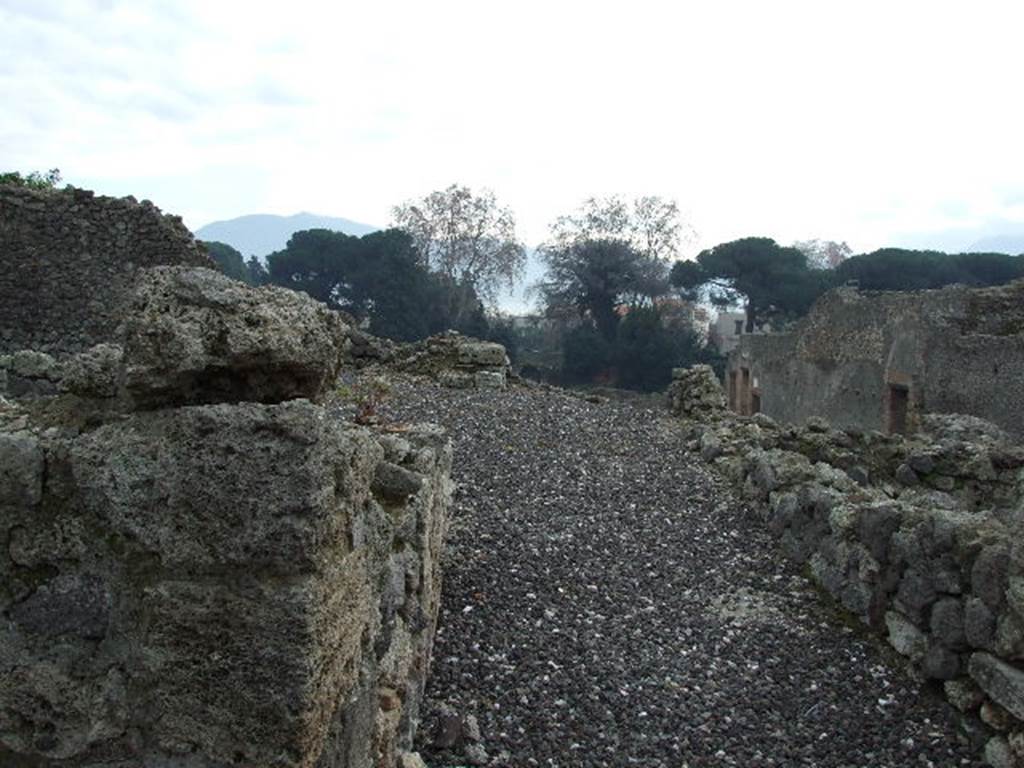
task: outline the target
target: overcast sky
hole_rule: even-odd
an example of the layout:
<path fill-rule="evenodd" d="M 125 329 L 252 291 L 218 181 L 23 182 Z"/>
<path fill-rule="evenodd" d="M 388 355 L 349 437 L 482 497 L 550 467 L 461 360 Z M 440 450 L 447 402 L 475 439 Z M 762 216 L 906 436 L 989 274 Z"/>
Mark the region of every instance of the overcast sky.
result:
<path fill-rule="evenodd" d="M 65 181 L 103 193 L 148 198 L 193 226 L 248 213 L 314 212 L 384 225 L 394 204 L 455 182 L 489 187 L 516 212 L 526 242 L 543 240 L 549 222 L 592 194 L 655 194 L 677 199 L 705 246 L 747 235 L 769 235 L 783 242 L 814 237 L 846 240 L 858 251 L 938 233 L 1024 231 L 1024 170 L 1021 38 L 1024 2 L 863 2 L 629 2 L 493 1 L 344 2 L 0 0 L 0 170 L 61 169 Z"/>

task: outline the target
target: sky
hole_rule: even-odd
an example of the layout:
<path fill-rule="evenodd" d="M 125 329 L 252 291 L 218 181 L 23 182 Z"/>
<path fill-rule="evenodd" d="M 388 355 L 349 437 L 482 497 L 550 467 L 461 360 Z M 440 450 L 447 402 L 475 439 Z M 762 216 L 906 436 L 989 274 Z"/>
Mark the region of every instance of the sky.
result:
<path fill-rule="evenodd" d="M 456 182 L 490 190 L 516 213 L 521 238 L 530 245 L 544 240 L 550 222 L 591 196 L 653 194 L 677 200 L 698 236 L 692 250 L 748 235 L 771 236 L 783 243 L 815 237 L 847 241 L 857 253 L 886 245 L 965 245 L 984 234 L 1024 233 L 1024 105 L 1019 40 L 1024 21 L 1024 2 L 873 0 L 796 2 L 495 1 L 235 2 L 228 0 L 0 0 L 0 171 L 60 169 L 65 181 L 106 194 L 149 199 L 193 228 L 243 214 L 312 212 L 386 226 L 392 206 Z"/>

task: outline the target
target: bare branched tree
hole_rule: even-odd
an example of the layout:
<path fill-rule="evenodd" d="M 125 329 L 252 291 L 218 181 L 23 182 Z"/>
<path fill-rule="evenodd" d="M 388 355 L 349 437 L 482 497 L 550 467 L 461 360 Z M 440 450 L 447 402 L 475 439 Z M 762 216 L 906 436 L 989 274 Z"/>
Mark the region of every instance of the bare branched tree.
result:
<path fill-rule="evenodd" d="M 679 257 L 679 252 L 684 242 L 689 242 L 694 236 L 692 228 L 684 224 L 677 203 L 655 196 L 638 197 L 631 204 L 618 195 L 605 198 L 588 198 L 576 212 L 559 217 L 551 226 L 551 241 L 545 246 L 548 250 L 563 248 L 588 240 L 618 240 L 626 243 L 637 252 L 652 259 L 668 261 Z"/>
<path fill-rule="evenodd" d="M 840 242 L 816 239 L 794 242 L 793 247 L 805 254 L 811 267 L 818 269 L 833 269 L 852 255 L 852 248 L 845 242 Z"/>
<path fill-rule="evenodd" d="M 516 236 L 515 218 L 510 209 L 499 205 L 493 192 L 485 189 L 475 194 L 467 187 L 454 184 L 446 189 L 433 192 L 421 199 L 407 202 L 393 209 L 394 225 L 410 234 L 425 265 L 457 284 L 472 287 L 481 298 L 492 303 L 501 287 L 512 287 L 521 276 L 526 260 L 525 249 Z"/>

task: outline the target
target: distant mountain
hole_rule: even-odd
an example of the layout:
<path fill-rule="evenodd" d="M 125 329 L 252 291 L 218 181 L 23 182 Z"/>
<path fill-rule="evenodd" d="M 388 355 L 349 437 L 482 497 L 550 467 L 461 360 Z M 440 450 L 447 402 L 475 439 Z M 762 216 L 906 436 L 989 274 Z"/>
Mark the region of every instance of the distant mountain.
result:
<path fill-rule="evenodd" d="M 967 250 L 971 252 L 979 252 L 1002 253 L 1013 255 L 1017 255 L 1024 254 L 1024 234 L 1009 235 L 1000 235 L 983 238 L 973 243 Z"/>
<path fill-rule="evenodd" d="M 224 242 L 237 250 L 246 258 L 252 255 L 263 257 L 283 249 L 291 235 L 298 231 L 313 229 L 327 229 L 351 235 L 361 236 L 378 230 L 380 228 L 342 218 L 323 216 L 303 212 L 290 216 L 284 216 L 264 214 L 247 215 L 223 221 L 213 222 L 197 229 L 194 234 L 199 240 Z"/>
<path fill-rule="evenodd" d="M 948 253 L 981 252 L 1006 253 L 1012 255 L 1024 254 L 1024 222 L 1000 218 L 975 225 L 932 230 L 927 232 L 913 231 L 893 233 L 888 239 L 887 245 L 912 249 L 937 250 Z"/>

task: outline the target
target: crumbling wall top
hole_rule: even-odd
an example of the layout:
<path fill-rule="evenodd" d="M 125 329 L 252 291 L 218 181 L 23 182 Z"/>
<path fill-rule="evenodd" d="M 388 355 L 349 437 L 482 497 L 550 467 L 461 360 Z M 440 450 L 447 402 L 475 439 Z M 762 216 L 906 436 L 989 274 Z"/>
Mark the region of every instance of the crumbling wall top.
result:
<path fill-rule="evenodd" d="M 160 265 L 214 266 L 178 216 L 165 215 L 149 201 L 101 196 L 82 189 L 35 190 L 13 185 L 0 185 L 0 253 L 4 268 L 0 271 L 0 353 L 30 348 L 63 357 L 109 339 L 119 319 L 121 303 L 139 268 Z"/>

